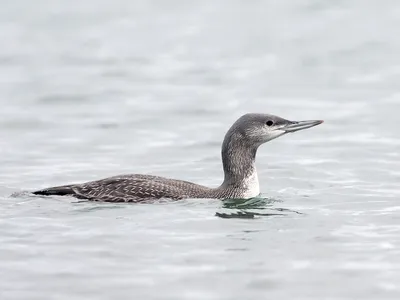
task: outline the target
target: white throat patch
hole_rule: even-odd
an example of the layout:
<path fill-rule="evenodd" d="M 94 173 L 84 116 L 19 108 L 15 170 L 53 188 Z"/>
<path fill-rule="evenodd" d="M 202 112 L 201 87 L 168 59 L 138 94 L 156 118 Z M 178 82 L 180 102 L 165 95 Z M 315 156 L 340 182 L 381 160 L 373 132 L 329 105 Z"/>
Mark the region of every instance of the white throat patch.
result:
<path fill-rule="evenodd" d="M 252 198 L 257 196 L 260 194 L 260 190 L 258 178 L 257 171 L 255 166 L 253 166 L 253 171 L 244 181 L 245 189 L 246 189 L 243 194 L 243 198 Z"/>

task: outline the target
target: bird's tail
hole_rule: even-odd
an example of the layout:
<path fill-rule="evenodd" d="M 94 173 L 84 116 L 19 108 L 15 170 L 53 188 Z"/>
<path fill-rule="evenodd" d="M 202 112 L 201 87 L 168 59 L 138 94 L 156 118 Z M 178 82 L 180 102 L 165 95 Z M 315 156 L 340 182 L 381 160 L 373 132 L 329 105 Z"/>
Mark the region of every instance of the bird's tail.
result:
<path fill-rule="evenodd" d="M 36 191 L 32 192 L 35 195 L 40 195 L 49 196 L 56 195 L 60 196 L 71 195 L 75 194 L 74 190 L 72 189 L 72 185 L 66 185 L 64 186 L 52 187 Z"/>

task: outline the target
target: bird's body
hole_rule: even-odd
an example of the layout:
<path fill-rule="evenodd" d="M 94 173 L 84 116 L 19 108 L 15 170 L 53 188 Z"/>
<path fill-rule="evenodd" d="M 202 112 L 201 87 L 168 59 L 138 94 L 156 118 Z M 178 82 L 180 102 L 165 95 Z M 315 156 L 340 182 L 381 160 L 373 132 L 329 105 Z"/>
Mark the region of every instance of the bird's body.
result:
<path fill-rule="evenodd" d="M 58 195 L 63 196 L 70 195 L 75 197 L 94 201 L 113 202 L 139 202 L 145 200 L 157 199 L 164 198 L 177 200 L 188 198 L 213 198 L 217 199 L 236 198 L 251 198 L 257 196 L 259 193 L 258 185 L 256 190 L 252 193 L 242 193 L 234 189 L 230 190 L 218 188 L 211 188 L 191 182 L 158 176 L 139 174 L 126 174 L 80 184 L 75 184 L 56 187 L 34 192 L 37 195 Z"/>
<path fill-rule="evenodd" d="M 79 184 L 73 184 L 49 188 L 33 192 L 33 194 L 49 196 L 53 195 L 68 196 L 95 201 L 114 202 L 139 202 L 144 200 L 165 198 L 177 200 L 187 198 L 213 198 L 218 199 L 239 198 L 246 199 L 256 197 L 260 192 L 255 163 L 256 152 L 259 146 L 268 141 L 284 134 L 311 127 L 322 123 L 322 121 L 312 121 L 292 122 L 275 116 L 262 114 L 246 114 L 237 120 L 228 131 L 222 145 L 222 159 L 224 171 L 224 181 L 219 187 L 211 188 L 186 181 L 151 175 L 137 174 L 121 175 Z"/>

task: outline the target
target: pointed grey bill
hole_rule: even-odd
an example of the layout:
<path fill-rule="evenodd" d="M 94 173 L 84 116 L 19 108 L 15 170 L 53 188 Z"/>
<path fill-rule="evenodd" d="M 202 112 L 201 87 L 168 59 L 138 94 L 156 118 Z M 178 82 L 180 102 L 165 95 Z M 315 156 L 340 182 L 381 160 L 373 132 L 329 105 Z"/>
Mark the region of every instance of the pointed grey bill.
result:
<path fill-rule="evenodd" d="M 288 133 L 310 128 L 320 124 L 324 122 L 323 120 L 310 120 L 306 121 L 296 121 L 292 122 L 289 124 L 282 127 L 281 130 L 283 130 Z"/>

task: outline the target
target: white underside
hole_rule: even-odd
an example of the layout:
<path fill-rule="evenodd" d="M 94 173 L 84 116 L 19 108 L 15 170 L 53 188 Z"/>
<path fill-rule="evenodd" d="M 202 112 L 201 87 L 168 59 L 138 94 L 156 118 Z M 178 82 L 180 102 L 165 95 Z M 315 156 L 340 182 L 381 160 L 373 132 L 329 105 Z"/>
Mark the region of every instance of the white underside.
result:
<path fill-rule="evenodd" d="M 244 182 L 246 189 L 244 193 L 243 194 L 243 198 L 252 198 L 257 196 L 260 194 L 260 190 L 257 172 L 255 166 L 253 167 L 253 171 L 250 176 L 245 179 Z"/>

